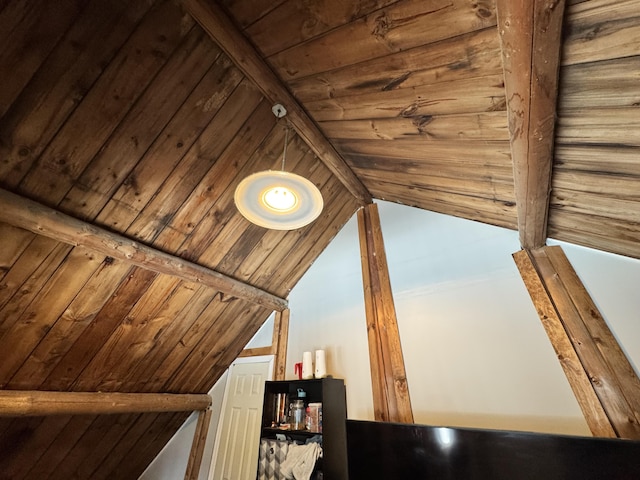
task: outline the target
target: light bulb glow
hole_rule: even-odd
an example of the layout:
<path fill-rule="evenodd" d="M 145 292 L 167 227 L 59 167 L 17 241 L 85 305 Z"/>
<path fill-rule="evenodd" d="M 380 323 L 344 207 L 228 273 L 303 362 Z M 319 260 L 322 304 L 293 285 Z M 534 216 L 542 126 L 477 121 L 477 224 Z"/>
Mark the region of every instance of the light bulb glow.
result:
<path fill-rule="evenodd" d="M 284 186 L 276 186 L 268 189 L 262 194 L 262 201 L 266 207 L 280 213 L 285 213 L 294 209 L 298 203 L 298 198 L 294 191 Z"/>
<path fill-rule="evenodd" d="M 249 221 L 262 227 L 278 230 L 293 230 L 307 225 L 316 219 L 323 210 L 323 200 L 319 189 L 310 181 L 303 177 L 289 172 L 268 170 L 254 173 L 243 179 L 238 185 L 234 193 L 234 201 L 240 213 Z"/>

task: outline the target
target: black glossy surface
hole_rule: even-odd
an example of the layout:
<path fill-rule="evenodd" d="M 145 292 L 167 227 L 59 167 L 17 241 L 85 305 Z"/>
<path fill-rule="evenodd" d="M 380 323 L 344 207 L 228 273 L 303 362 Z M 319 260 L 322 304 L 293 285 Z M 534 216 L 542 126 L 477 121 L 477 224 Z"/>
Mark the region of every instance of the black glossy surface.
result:
<path fill-rule="evenodd" d="M 505 431 L 438 427 L 347 420 L 347 437 L 350 480 L 397 479 L 479 480 L 574 480 L 640 480 L 640 441 L 636 441 Z"/>

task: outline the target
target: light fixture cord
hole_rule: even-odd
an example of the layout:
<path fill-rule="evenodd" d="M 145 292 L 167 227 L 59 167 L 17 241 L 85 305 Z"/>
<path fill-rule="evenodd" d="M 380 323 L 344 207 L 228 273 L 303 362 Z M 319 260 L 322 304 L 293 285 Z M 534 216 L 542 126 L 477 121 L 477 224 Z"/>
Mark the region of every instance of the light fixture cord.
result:
<path fill-rule="evenodd" d="M 288 142 L 289 126 L 285 127 L 285 137 L 283 153 L 282 160 L 282 166 L 281 168 L 284 173 L 285 168 L 285 164 L 287 145 Z"/>

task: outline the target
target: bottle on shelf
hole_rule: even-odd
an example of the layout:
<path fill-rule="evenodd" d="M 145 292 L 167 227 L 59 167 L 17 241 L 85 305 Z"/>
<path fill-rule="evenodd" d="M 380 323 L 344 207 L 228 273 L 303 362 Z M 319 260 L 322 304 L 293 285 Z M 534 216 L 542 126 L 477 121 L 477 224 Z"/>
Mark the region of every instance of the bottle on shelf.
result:
<path fill-rule="evenodd" d="M 303 430 L 305 427 L 305 408 L 303 399 L 298 399 L 293 402 L 290 415 L 290 422 L 289 420 L 291 430 Z"/>

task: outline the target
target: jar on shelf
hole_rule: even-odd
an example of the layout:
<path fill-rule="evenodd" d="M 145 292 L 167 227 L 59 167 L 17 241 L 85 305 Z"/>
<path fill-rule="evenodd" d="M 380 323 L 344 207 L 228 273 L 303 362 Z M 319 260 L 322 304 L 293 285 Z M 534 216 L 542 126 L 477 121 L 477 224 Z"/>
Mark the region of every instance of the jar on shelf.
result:
<path fill-rule="evenodd" d="M 306 418 L 304 401 L 299 399 L 293 402 L 291 407 L 290 418 L 290 430 L 301 430 L 305 429 L 305 422 Z"/>

